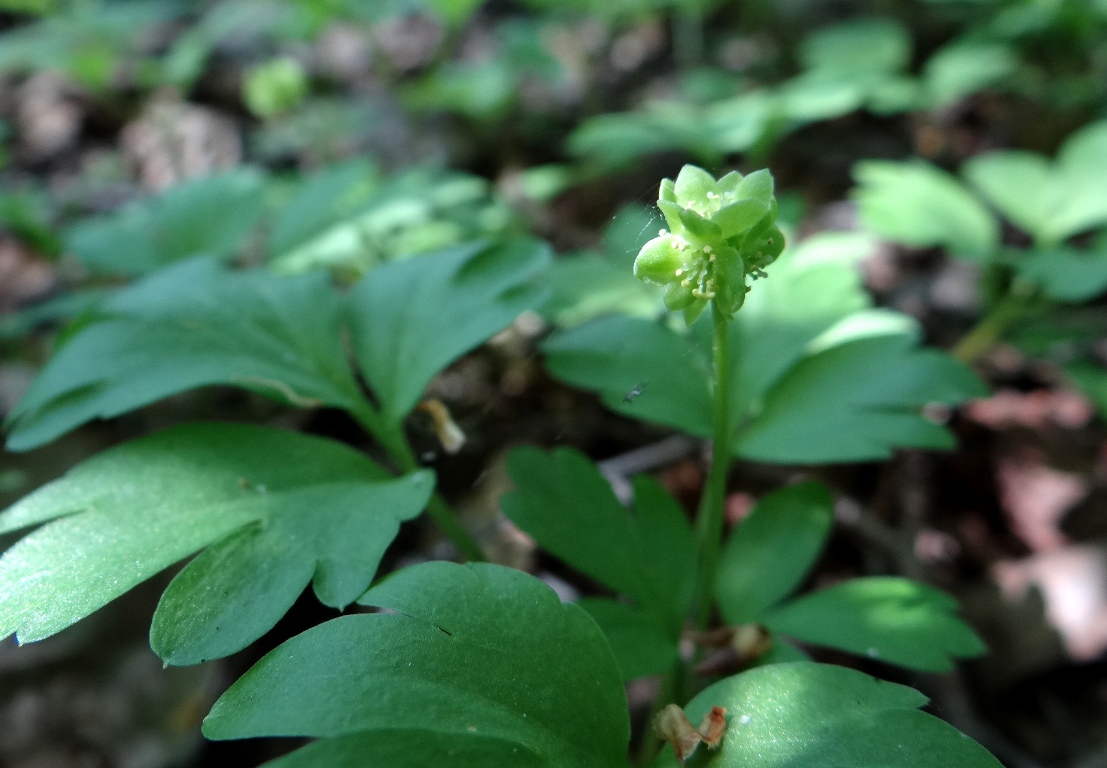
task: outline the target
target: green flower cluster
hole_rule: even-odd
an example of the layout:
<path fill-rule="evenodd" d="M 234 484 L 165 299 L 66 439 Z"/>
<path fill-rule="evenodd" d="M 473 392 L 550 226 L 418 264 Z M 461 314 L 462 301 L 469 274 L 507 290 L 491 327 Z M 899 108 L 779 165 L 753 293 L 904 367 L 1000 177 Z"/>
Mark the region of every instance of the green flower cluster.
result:
<path fill-rule="evenodd" d="M 733 171 L 718 180 L 698 166 L 685 165 L 675 180 L 666 179 L 661 182 L 658 204 L 670 227 L 643 246 L 634 263 L 634 276 L 647 282 L 666 286 L 664 301 L 669 310 L 683 310 L 690 325 L 712 301 L 729 318 L 740 308 L 749 289 L 745 278 L 765 277 L 764 269 L 778 257 L 784 247 L 784 236 L 775 225 L 777 210 L 773 179 L 768 170 L 760 170 L 745 176 Z"/>

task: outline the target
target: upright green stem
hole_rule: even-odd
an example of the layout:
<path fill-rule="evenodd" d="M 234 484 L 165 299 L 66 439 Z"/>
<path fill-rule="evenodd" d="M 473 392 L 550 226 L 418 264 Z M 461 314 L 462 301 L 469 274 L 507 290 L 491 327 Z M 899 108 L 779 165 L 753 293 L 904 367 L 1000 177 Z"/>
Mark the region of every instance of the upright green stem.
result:
<path fill-rule="evenodd" d="M 416 471 L 420 467 L 400 427 L 389 423 L 369 405 L 365 404 L 352 410 L 352 414 L 361 425 L 379 441 L 402 472 Z M 482 561 L 486 559 L 479 544 L 461 524 L 457 517 L 436 491 L 428 502 L 427 512 L 439 527 L 454 544 L 465 559 L 471 561 Z"/>
<path fill-rule="evenodd" d="M 697 627 L 702 630 L 707 628 L 710 618 L 719 553 L 723 529 L 726 481 L 731 457 L 730 447 L 728 321 L 722 310 L 712 301 L 713 332 L 714 402 L 714 427 L 711 464 L 697 523 L 697 534 L 700 562 L 699 592 L 696 613 Z"/>
<path fill-rule="evenodd" d="M 975 327 L 959 341 L 952 351 L 953 356 L 967 364 L 973 363 L 999 340 L 1010 324 L 1026 312 L 1028 303 L 1033 297 L 1034 287 L 1027 284 L 1015 283 Z"/>

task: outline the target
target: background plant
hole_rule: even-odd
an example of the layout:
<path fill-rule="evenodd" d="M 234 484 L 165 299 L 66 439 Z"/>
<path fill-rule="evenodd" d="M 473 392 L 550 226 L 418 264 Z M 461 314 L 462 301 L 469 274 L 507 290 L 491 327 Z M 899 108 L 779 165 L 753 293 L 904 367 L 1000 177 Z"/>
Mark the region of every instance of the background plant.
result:
<path fill-rule="evenodd" d="M 0 399 L 13 449 L 0 458 L 0 507 L 15 502 L 4 537 L 4 629 L 28 639 L 76 624 L 24 652 L 1 645 L 0 763 L 59 761 L 53 746 L 107 764 L 256 764 L 285 753 L 293 742 L 199 743 L 199 720 L 227 683 L 269 652 L 304 692 L 318 673 L 286 639 L 311 628 L 322 670 L 344 669 L 343 638 L 418 638 L 420 683 L 392 690 L 413 708 L 442 695 L 443 731 L 364 705 L 365 688 L 344 688 L 343 709 L 282 710 L 273 679 L 245 680 L 212 717 L 210 736 L 317 733 L 321 740 L 285 761 L 355 760 L 374 744 L 385 759 L 426 761 L 390 728 L 413 729 L 463 763 L 623 762 L 654 757 L 649 709 L 684 702 L 694 723 L 722 697 L 745 740 L 699 751 L 691 762 L 741 761 L 786 726 L 755 714 L 756 700 L 804 687 L 812 706 L 780 713 L 793 733 L 859 737 L 874 752 L 896 722 L 936 740 L 949 730 L 918 712 L 915 693 L 849 688 L 850 672 L 786 671 L 779 662 L 831 661 L 925 690 L 941 715 L 1013 765 L 1095 763 L 1095 668 L 1073 666 L 1097 655 L 1093 610 L 1059 612 L 1073 594 L 1095 594 L 1101 432 L 1088 401 L 1103 398 L 1098 229 L 1097 132 L 1103 113 L 1103 10 L 1098 2 L 714 3 L 233 2 L 30 4 L 0 18 Z M 708 293 L 739 303 L 735 276 L 700 269 L 657 287 L 633 278 L 635 255 L 663 229 L 684 239 L 732 237 L 767 210 L 757 194 L 713 225 L 714 198 L 693 216 L 652 206 L 656 181 L 697 160 L 716 178 L 770 164 L 777 177 L 771 250 L 716 242 L 766 274 L 726 325 L 726 350 L 715 343 L 724 324 L 670 315 L 668 304 L 710 316 Z M 538 712 L 501 678 L 458 663 L 487 637 L 527 654 L 502 617 L 547 602 L 534 616 L 577 651 L 594 700 L 576 707 L 610 728 L 581 751 L 579 722 L 546 710 L 537 729 L 520 726 Z M 482 733 L 442 681 L 513 704 Z M 492 566 L 403 566 L 470 556 L 529 570 L 590 614 L 555 606 L 544 587 Z M 850 689 L 869 708 L 843 710 L 816 693 Z M 939 678 L 930 676 L 981 648 L 969 624 L 992 652 Z M 378 687 L 395 655 L 354 672 Z M 485 606 L 472 624 L 446 610 L 460 601 Z M 433 658 L 453 636 L 462 638 L 445 670 Z M 641 575 L 642 562 L 664 564 L 666 584 Z M 978 378 L 935 346 L 972 360 Z M 453 634 L 420 633 L 419 616 Z M 529 686 L 572 685 L 537 674 Z M 734 471 L 704 476 L 713 458 Z"/>

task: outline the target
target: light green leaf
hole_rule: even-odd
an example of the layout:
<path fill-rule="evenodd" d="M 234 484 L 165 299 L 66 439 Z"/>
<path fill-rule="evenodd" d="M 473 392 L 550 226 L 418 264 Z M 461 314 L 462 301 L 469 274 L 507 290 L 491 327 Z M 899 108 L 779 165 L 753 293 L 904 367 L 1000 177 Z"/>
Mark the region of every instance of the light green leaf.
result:
<path fill-rule="evenodd" d="M 859 185 L 853 192 L 863 223 L 873 232 L 892 241 L 918 247 L 944 246 L 955 255 L 978 260 L 992 256 L 999 242 L 998 226 L 987 210 L 950 175 L 922 161 L 903 163 L 884 161 L 863 161 L 855 167 L 854 176 Z"/>
<path fill-rule="evenodd" d="M 829 73 L 846 74 L 890 73 L 900 71 L 908 64 L 911 56 L 911 40 L 909 31 L 898 23 L 890 20 L 873 18 L 855 20 L 821 29 L 804 40 L 800 49 L 800 56 L 806 69 Z"/>
<path fill-rule="evenodd" d="M 203 254 L 219 258 L 229 257 L 238 250 L 262 213 L 262 175 L 255 170 L 238 170 L 223 175 L 182 183 L 157 196 L 131 204 L 114 213 L 84 219 L 66 234 L 66 248 L 94 273 L 136 275 L 147 273 L 176 261 Z"/>
<path fill-rule="evenodd" d="M 472 244 L 381 266 L 362 279 L 349 294 L 348 311 L 354 356 L 387 416 L 399 421 L 416 405 L 432 377 L 462 355 L 511 324 L 522 312 L 538 308 L 547 296 L 538 283 L 552 259 L 548 246 L 536 240 L 516 240 L 493 246 Z"/>
<path fill-rule="evenodd" d="M 874 243 L 870 237 L 853 234 L 823 234 L 808 239 L 785 251 L 770 268 L 770 278 L 757 282 L 731 326 L 732 365 L 731 370 L 732 408 L 736 424 L 748 415 L 785 371 L 801 359 L 813 342 L 848 318 L 866 316 L 872 300 L 863 287 L 857 263 L 872 252 Z M 701 343 L 705 355 L 709 341 L 705 338 Z"/>
<path fill-rule="evenodd" d="M 731 533 L 722 551 L 715 592 L 721 613 L 728 624 L 735 625 L 757 621 L 763 612 L 796 589 L 804 579 L 822 550 L 833 523 L 833 499 L 823 485 L 812 482 L 782 488 L 761 499 L 750 515 Z"/>
<path fill-rule="evenodd" d="M 923 74 L 928 105 L 932 108 L 941 108 L 1001 81 L 1016 72 L 1019 65 L 1017 54 L 1010 46 L 1000 43 L 992 43 L 960 41 L 949 45 L 936 52 L 926 63 Z"/>
<path fill-rule="evenodd" d="M 633 606 L 613 600 L 600 598 L 579 600 L 578 605 L 592 616 L 603 632 L 611 648 L 625 681 L 663 673 L 671 669 L 678 658 L 679 638 L 654 615 Z"/>
<path fill-rule="evenodd" d="M 0 557 L 0 637 L 16 633 L 22 642 L 38 640 L 59 632 L 165 568 L 203 548 L 213 546 L 177 576 L 159 607 L 151 642 L 168 663 L 190 663 L 239 650 L 271 628 L 313 578 L 319 598 L 338 608 L 349 603 L 368 586 L 383 552 L 397 532 L 399 523 L 420 513 L 433 487 L 432 476 L 424 471 L 396 480 L 356 451 L 331 441 L 261 427 L 207 424 L 175 428 L 104 451 L 0 514 L 0 533 L 44 523 Z"/>
<path fill-rule="evenodd" d="M 84 327 L 56 353 L 9 416 L 9 450 L 35 448 L 94 418 L 109 418 L 188 389 L 217 384 L 243 386 L 299 406 L 329 405 L 346 408 L 361 401 L 361 395 L 348 365 L 340 333 L 341 304 L 323 275 L 283 277 L 264 271 L 230 272 L 207 259 L 180 263 L 148 277 L 115 295 L 105 306 L 106 319 Z"/>
<path fill-rule="evenodd" d="M 957 604 L 953 598 L 938 590 L 905 578 L 893 577 L 870 577 L 849 580 L 832 587 L 808 594 L 773 609 L 764 618 L 764 624 L 771 630 L 812 644 L 828 646 L 890 663 L 924 671 L 943 672 L 952 669 L 952 659 L 981 655 L 986 649 L 976 633 L 956 616 Z"/>
<path fill-rule="evenodd" d="M 1031 152 L 1005 151 L 981 155 L 971 159 L 963 167 L 963 175 L 1011 221 L 1027 232 L 1037 236 L 1043 236 L 1050 228 L 1050 221 L 1060 202 L 1061 190 L 1056 188 L 1050 163 L 1042 156 Z"/>
<path fill-rule="evenodd" d="M 925 418 L 920 411 L 928 403 L 956 404 L 987 393 L 983 385 L 968 368 L 943 352 L 917 349 L 911 336 L 895 335 L 858 339 L 817 352 L 790 369 L 766 397 L 763 409 L 737 437 L 736 452 L 753 460 L 786 463 L 817 463 L 887 459 L 895 446 L 937 449 L 953 448 L 953 437 L 945 428 Z"/>
<path fill-rule="evenodd" d="M 315 627 L 281 645 L 250 670 L 220 698 L 205 721 L 204 734 L 214 739 L 266 736 L 310 736 L 325 739 L 270 765 L 333 768 L 383 764 L 400 768 L 422 768 L 430 763 L 445 768 L 500 768 L 513 765 L 576 768 L 625 768 L 629 729 L 625 694 L 617 665 L 596 623 L 575 605 L 561 605 L 552 589 L 522 572 L 494 565 L 433 562 L 402 570 L 367 593 L 361 602 L 390 610 L 386 614 L 347 616 Z"/>
<path fill-rule="evenodd" d="M 523 447 L 510 454 L 507 467 L 516 490 L 504 496 L 502 503 L 504 513 L 543 547 L 577 569 L 636 601 L 640 607 L 659 616 L 676 640 L 692 597 L 695 572 L 695 547 L 691 529 L 680 507 L 656 482 L 643 476 L 634 480 L 635 499 L 633 515 L 619 503 L 607 481 L 592 462 L 576 451 L 562 448 L 548 453 Z"/>
<path fill-rule="evenodd" d="M 325 169 L 300 184 L 293 195 L 275 216 L 267 243 L 270 258 L 274 259 L 309 241 L 352 213 L 374 189 L 379 182 L 377 171 L 371 163 L 362 158 Z"/>
<path fill-rule="evenodd" d="M 974 158 L 965 164 L 963 173 L 1010 220 L 1029 233 L 1043 246 L 1055 246 L 1071 236 L 1107 223 L 1107 192 L 1102 181 L 1107 174 L 1107 120 L 1089 125 L 1073 134 L 1059 151 L 1056 162 L 1052 164 L 1043 156 L 1028 152 L 1014 151 L 994 152 Z"/>
<path fill-rule="evenodd" d="M 842 667 L 803 662 L 762 666 L 711 685 L 694 698 L 685 709 L 690 721 L 698 724 L 714 705 L 727 709 L 727 726 L 721 747 L 713 753 L 701 746 L 706 758 L 697 753 L 695 764 L 717 768 L 902 768 L 1000 768 L 1000 763 L 979 745 L 939 719 L 918 710 L 928 699 L 917 691 Z M 672 768 L 678 764 L 668 746 L 653 764 L 654 768 Z"/>

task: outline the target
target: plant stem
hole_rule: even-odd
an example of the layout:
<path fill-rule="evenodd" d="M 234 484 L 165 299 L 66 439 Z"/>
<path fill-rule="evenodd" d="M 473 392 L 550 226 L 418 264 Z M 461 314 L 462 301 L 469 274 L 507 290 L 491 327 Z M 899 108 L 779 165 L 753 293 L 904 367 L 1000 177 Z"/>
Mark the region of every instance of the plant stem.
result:
<path fill-rule="evenodd" d="M 1025 312 L 1033 289 L 1023 285 L 1015 284 L 1006 293 L 974 328 L 959 341 L 952 351 L 953 356 L 964 363 L 969 364 L 974 362 L 997 342 L 1009 325 Z"/>
<path fill-rule="evenodd" d="M 350 410 L 353 416 L 384 448 L 402 472 L 411 472 L 420 468 L 402 430 L 402 426 L 389 423 L 367 403 Z M 486 560 L 480 545 L 462 525 L 454 513 L 436 491 L 428 502 L 426 510 L 445 535 L 452 541 L 465 560 L 478 562 Z"/>
<path fill-rule="evenodd" d="M 710 620 L 718 558 L 723 530 L 726 481 L 731 457 L 729 406 L 729 387 L 728 320 L 722 310 L 713 301 L 712 306 L 713 328 L 713 356 L 714 378 L 713 388 L 714 410 L 714 428 L 711 465 L 697 521 L 697 536 L 700 562 L 699 591 L 696 613 L 696 625 L 699 630 L 706 629 Z"/>

